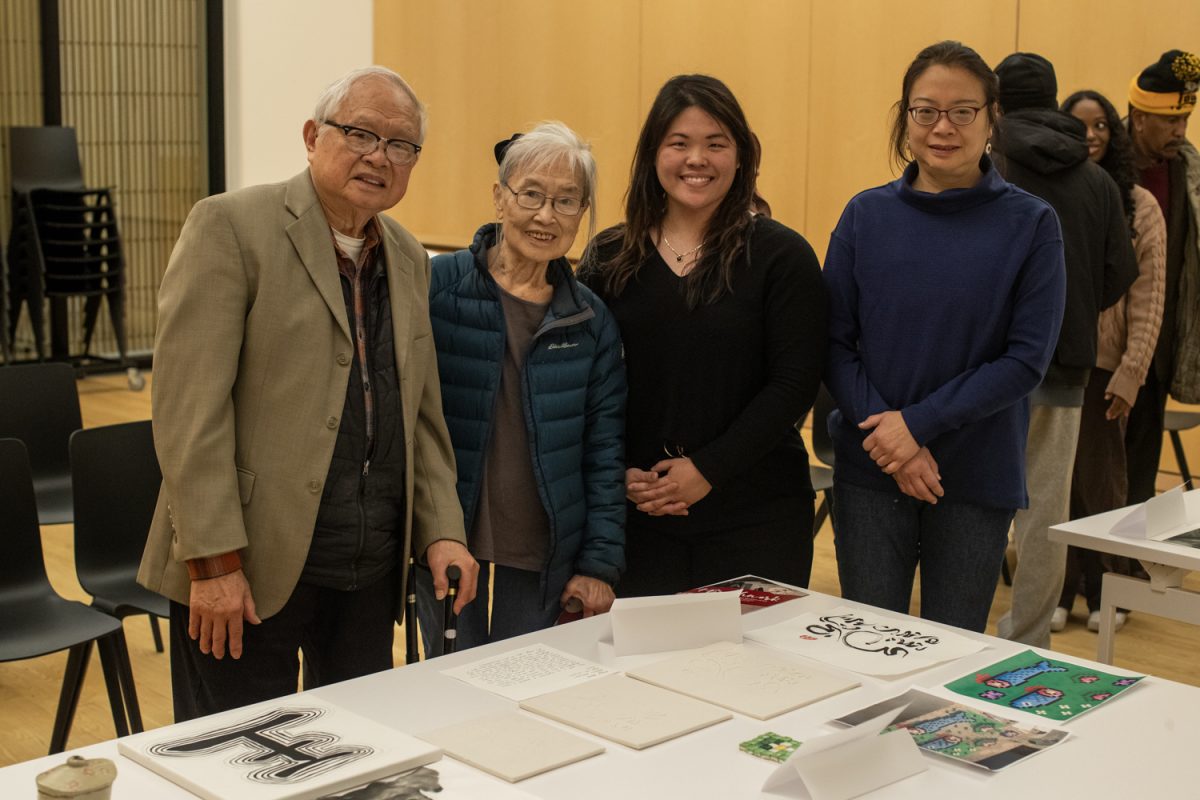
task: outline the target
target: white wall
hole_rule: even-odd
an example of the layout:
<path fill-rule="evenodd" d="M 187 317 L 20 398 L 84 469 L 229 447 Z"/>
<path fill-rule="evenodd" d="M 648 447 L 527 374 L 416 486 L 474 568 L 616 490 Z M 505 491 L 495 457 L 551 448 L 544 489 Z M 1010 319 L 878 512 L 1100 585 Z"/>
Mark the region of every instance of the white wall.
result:
<path fill-rule="evenodd" d="M 310 117 L 317 97 L 326 86 L 349 70 L 373 64 L 373 0 L 225 0 L 225 84 L 226 180 L 228 189 L 284 180 L 298 172 L 306 165 L 302 134 L 303 122 Z"/>

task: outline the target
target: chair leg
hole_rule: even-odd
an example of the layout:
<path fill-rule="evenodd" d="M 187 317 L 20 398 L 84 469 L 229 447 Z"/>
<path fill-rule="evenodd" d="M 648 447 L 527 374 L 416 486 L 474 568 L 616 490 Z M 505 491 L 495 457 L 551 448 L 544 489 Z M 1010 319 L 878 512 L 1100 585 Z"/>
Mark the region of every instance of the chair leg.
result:
<path fill-rule="evenodd" d="M 829 515 L 828 506 L 828 497 L 823 497 L 815 512 L 812 534 L 813 538 L 816 538 Z"/>
<path fill-rule="evenodd" d="M 164 653 L 164 646 L 158 618 L 155 614 L 148 614 L 148 617 L 156 652 L 160 653 Z"/>
<path fill-rule="evenodd" d="M 130 730 L 133 734 L 143 732 L 143 726 L 127 643 L 123 630 L 113 634 L 120 685 L 124 699 Z"/>
<path fill-rule="evenodd" d="M 87 356 L 91 355 L 90 348 L 101 302 L 103 297 L 99 295 L 91 295 L 86 298 L 84 305 L 84 314 L 82 355 Z"/>
<path fill-rule="evenodd" d="M 51 739 L 49 754 L 53 755 L 64 751 L 78 703 L 92 648 L 92 640 L 70 647 L 67 664 L 64 673 L 59 703 Z"/>
<path fill-rule="evenodd" d="M 124 682 L 121 673 L 120 659 L 118 654 L 117 637 L 123 640 L 123 631 L 118 631 L 98 640 L 100 658 L 117 737 L 129 735 L 129 729 L 122 689 Z"/>
<path fill-rule="evenodd" d="M 1192 477 L 1190 473 L 1184 449 L 1179 431 L 1171 430 L 1169 434 L 1178 464 L 1180 470 L 1181 478 L 1183 482 L 1190 485 Z"/>

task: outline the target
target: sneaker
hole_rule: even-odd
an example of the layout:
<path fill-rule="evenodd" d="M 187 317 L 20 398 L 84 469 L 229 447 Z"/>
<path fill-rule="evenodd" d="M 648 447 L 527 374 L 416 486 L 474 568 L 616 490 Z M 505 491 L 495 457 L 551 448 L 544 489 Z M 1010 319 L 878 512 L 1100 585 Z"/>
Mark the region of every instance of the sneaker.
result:
<path fill-rule="evenodd" d="M 1051 632 L 1059 632 L 1064 629 L 1068 619 L 1069 613 L 1068 609 L 1060 606 L 1056 608 L 1052 614 L 1050 625 Z"/>
<path fill-rule="evenodd" d="M 1087 626 L 1089 631 L 1098 632 L 1100 628 L 1100 610 L 1090 612 L 1088 619 Z M 1127 613 L 1119 610 L 1115 612 L 1114 627 L 1114 632 L 1119 631 L 1125 624 L 1127 617 Z"/>

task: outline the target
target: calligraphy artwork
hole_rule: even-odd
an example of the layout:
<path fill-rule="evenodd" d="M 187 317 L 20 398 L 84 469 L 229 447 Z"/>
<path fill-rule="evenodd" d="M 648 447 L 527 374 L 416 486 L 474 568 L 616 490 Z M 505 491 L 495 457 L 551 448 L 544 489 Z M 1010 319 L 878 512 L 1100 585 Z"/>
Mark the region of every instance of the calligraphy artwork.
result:
<path fill-rule="evenodd" d="M 978 710 L 914 688 L 898 696 L 882 701 L 840 718 L 836 722 L 847 725 L 855 725 L 897 708 L 905 708 L 885 731 L 904 730 L 911 734 L 919 749 L 925 752 L 954 759 L 991 771 L 997 771 L 1037 754 L 1067 738 L 1067 732 L 1023 726 L 1016 721 Z"/>
<path fill-rule="evenodd" d="M 983 642 L 933 627 L 920 620 L 891 617 L 875 610 L 841 607 L 823 612 L 809 612 L 777 624 L 747 632 L 746 638 L 860 673 L 883 677 L 903 675 L 976 652 L 984 647 Z"/>
<path fill-rule="evenodd" d="M 984 670 L 968 675 L 946 684 L 946 688 L 963 696 L 976 698 L 995 705 L 1028 712 L 1047 719 L 1066 721 L 1092 710 L 1141 681 L 1142 675 L 1116 675 L 1069 662 L 1042 656 L 1030 649 L 990 666 Z"/>
<path fill-rule="evenodd" d="M 307 800 L 436 761 L 442 754 L 437 747 L 311 697 L 292 703 L 278 701 L 242 708 L 122 739 L 118 744 L 118 752 L 201 797 L 217 799 L 232 797 L 267 800 Z"/>

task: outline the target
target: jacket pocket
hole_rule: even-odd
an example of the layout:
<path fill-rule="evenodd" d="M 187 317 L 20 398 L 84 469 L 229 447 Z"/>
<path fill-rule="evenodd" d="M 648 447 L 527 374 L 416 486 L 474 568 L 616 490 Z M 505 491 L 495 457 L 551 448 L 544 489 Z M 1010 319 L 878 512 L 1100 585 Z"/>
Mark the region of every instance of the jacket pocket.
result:
<path fill-rule="evenodd" d="M 245 506 L 250 502 L 256 477 L 255 473 L 241 468 L 237 468 L 238 487 L 241 505 Z"/>

